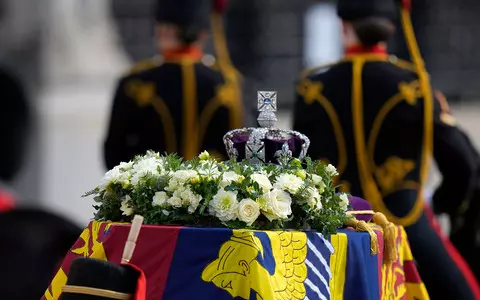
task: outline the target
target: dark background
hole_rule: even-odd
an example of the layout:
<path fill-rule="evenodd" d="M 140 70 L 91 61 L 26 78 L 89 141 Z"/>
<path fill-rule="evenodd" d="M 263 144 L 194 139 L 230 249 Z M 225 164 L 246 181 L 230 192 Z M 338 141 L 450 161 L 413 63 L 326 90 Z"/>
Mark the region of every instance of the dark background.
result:
<path fill-rule="evenodd" d="M 304 16 L 310 7 L 316 3 L 329 1 L 299 0 L 231 0 L 225 18 L 229 45 L 233 61 L 246 78 L 245 87 L 245 98 L 250 99 L 258 89 L 275 89 L 282 95 L 293 95 L 293 82 L 304 67 L 302 63 L 303 53 L 303 41 L 305 37 Z M 413 0 L 413 18 L 415 29 L 423 55 L 435 86 L 443 91 L 448 96 L 450 101 L 473 100 L 480 98 L 480 86 L 477 82 L 480 71 L 480 40 L 475 37 L 480 28 L 480 2 L 473 0 L 450 1 L 446 0 Z M 153 55 L 154 51 L 151 40 L 153 22 L 150 16 L 153 0 L 137 0 L 133 3 L 128 0 L 112 0 L 112 11 L 119 28 L 124 46 L 133 59 L 137 60 Z M 390 51 L 403 58 L 409 58 L 400 32 L 392 43 Z M 292 96 L 280 103 L 283 108 L 291 108 Z"/>

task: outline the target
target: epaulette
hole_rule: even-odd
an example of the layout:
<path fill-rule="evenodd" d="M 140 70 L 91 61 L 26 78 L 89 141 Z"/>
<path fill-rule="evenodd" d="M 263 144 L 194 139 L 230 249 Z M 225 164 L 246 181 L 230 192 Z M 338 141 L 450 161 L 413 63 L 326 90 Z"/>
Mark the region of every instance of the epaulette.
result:
<path fill-rule="evenodd" d="M 330 68 L 339 63 L 343 61 L 341 60 L 336 61 L 311 68 L 305 70 L 301 72 L 300 77 L 299 79 L 302 80 L 309 76 L 319 72 L 321 70 Z"/>
<path fill-rule="evenodd" d="M 159 58 L 155 57 L 155 58 L 146 59 L 138 62 L 132 67 L 131 67 L 129 71 L 124 74 L 124 76 L 127 76 L 142 72 L 159 66 L 162 64 L 162 60 Z"/>

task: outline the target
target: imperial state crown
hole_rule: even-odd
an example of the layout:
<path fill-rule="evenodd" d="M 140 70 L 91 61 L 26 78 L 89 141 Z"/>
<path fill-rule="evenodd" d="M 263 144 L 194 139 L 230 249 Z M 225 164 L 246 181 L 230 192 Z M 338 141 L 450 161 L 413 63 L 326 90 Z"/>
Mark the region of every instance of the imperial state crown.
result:
<path fill-rule="evenodd" d="M 293 130 L 282 130 L 274 127 L 278 120 L 276 116 L 277 108 L 277 91 L 259 91 L 257 94 L 257 106 L 259 114 L 257 120 L 260 127 L 236 129 L 228 132 L 223 139 L 229 157 L 238 161 L 247 160 L 252 163 L 256 164 L 269 163 L 278 163 L 280 158 L 297 158 L 302 159 L 306 156 L 310 143 L 309 138 L 301 133 Z"/>

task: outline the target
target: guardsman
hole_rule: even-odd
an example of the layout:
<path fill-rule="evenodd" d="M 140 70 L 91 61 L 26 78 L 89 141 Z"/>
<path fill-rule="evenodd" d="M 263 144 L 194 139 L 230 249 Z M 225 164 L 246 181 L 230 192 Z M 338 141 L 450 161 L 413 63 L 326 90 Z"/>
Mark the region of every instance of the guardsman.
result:
<path fill-rule="evenodd" d="M 441 171 L 447 170 L 440 188 L 444 192 L 436 194 L 438 202 L 461 201 L 469 197 L 476 168 L 474 155 L 440 100 L 432 93 L 428 75 L 425 70 L 420 56 L 411 25 L 408 2 L 402 3 L 400 11 L 404 30 L 414 64 L 387 55 L 386 43 L 394 33 L 397 10 L 394 0 L 338 0 L 338 14 L 342 21 L 345 56 L 341 61 L 305 72 L 297 86 L 298 95 L 295 106 L 294 129 L 306 134 L 311 140 L 310 156 L 316 159 L 325 159 L 336 165 L 340 174 L 340 184 L 352 194 L 368 200 L 375 211 L 382 212 L 392 222 L 405 226 L 414 256 L 418 263 L 420 274 L 432 299 L 480 299 L 479 286 L 467 265 L 455 249 L 436 231 L 437 227 L 425 211 L 422 193 L 427 179 L 430 159 L 433 155 Z"/>
<path fill-rule="evenodd" d="M 105 164 L 109 169 L 123 161 L 127 161 L 138 155 L 150 150 L 161 152 L 177 153 L 185 159 L 191 159 L 203 150 L 213 153 L 219 158 L 227 158 L 222 140 L 224 134 L 231 129 L 243 127 L 242 105 L 237 73 L 229 61 L 228 55 L 219 22 L 218 11 L 212 14 L 212 1 L 184 0 L 159 0 L 156 16 L 156 37 L 161 58 L 140 63 L 121 79 L 116 90 L 107 137 L 104 147 Z M 211 16 L 215 47 L 220 59 L 215 61 L 205 56 L 202 50 L 208 36 L 210 18 Z M 215 8 L 221 8 L 217 0 Z"/>
<path fill-rule="evenodd" d="M 0 68 L 0 91 L 3 104 L 0 113 L 0 138 L 1 142 L 0 153 L 0 212 L 9 210 L 13 208 L 15 200 L 15 196 L 8 187 L 10 181 L 14 179 L 21 166 L 25 152 L 30 118 L 28 103 L 24 89 L 21 83 L 16 76 L 5 69 Z"/>

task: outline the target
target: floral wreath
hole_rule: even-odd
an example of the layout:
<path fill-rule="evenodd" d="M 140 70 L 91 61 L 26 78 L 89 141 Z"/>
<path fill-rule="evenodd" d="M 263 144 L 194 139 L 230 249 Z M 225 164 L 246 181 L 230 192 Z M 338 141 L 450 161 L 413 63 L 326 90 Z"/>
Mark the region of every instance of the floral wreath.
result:
<path fill-rule="evenodd" d="M 204 152 L 194 159 L 186 162 L 175 154 L 162 155 L 149 151 L 145 155 L 136 157 L 128 163 L 122 163 L 106 173 L 98 187 L 83 196 L 94 196 L 95 219 L 101 221 L 130 222 L 135 214 L 143 215 L 146 224 L 221 227 L 240 229 L 270 230 L 275 229 L 316 230 L 325 234 L 334 234 L 348 218 L 346 212 L 349 205 L 348 195 L 342 193 L 337 193 L 333 178 L 338 175 L 336 167 L 319 161 L 314 161 L 307 157 L 301 161 L 295 158 L 284 160 L 279 165 L 269 164 L 252 164 L 246 161 L 240 162 L 233 161 L 217 162 L 208 152 Z"/>

